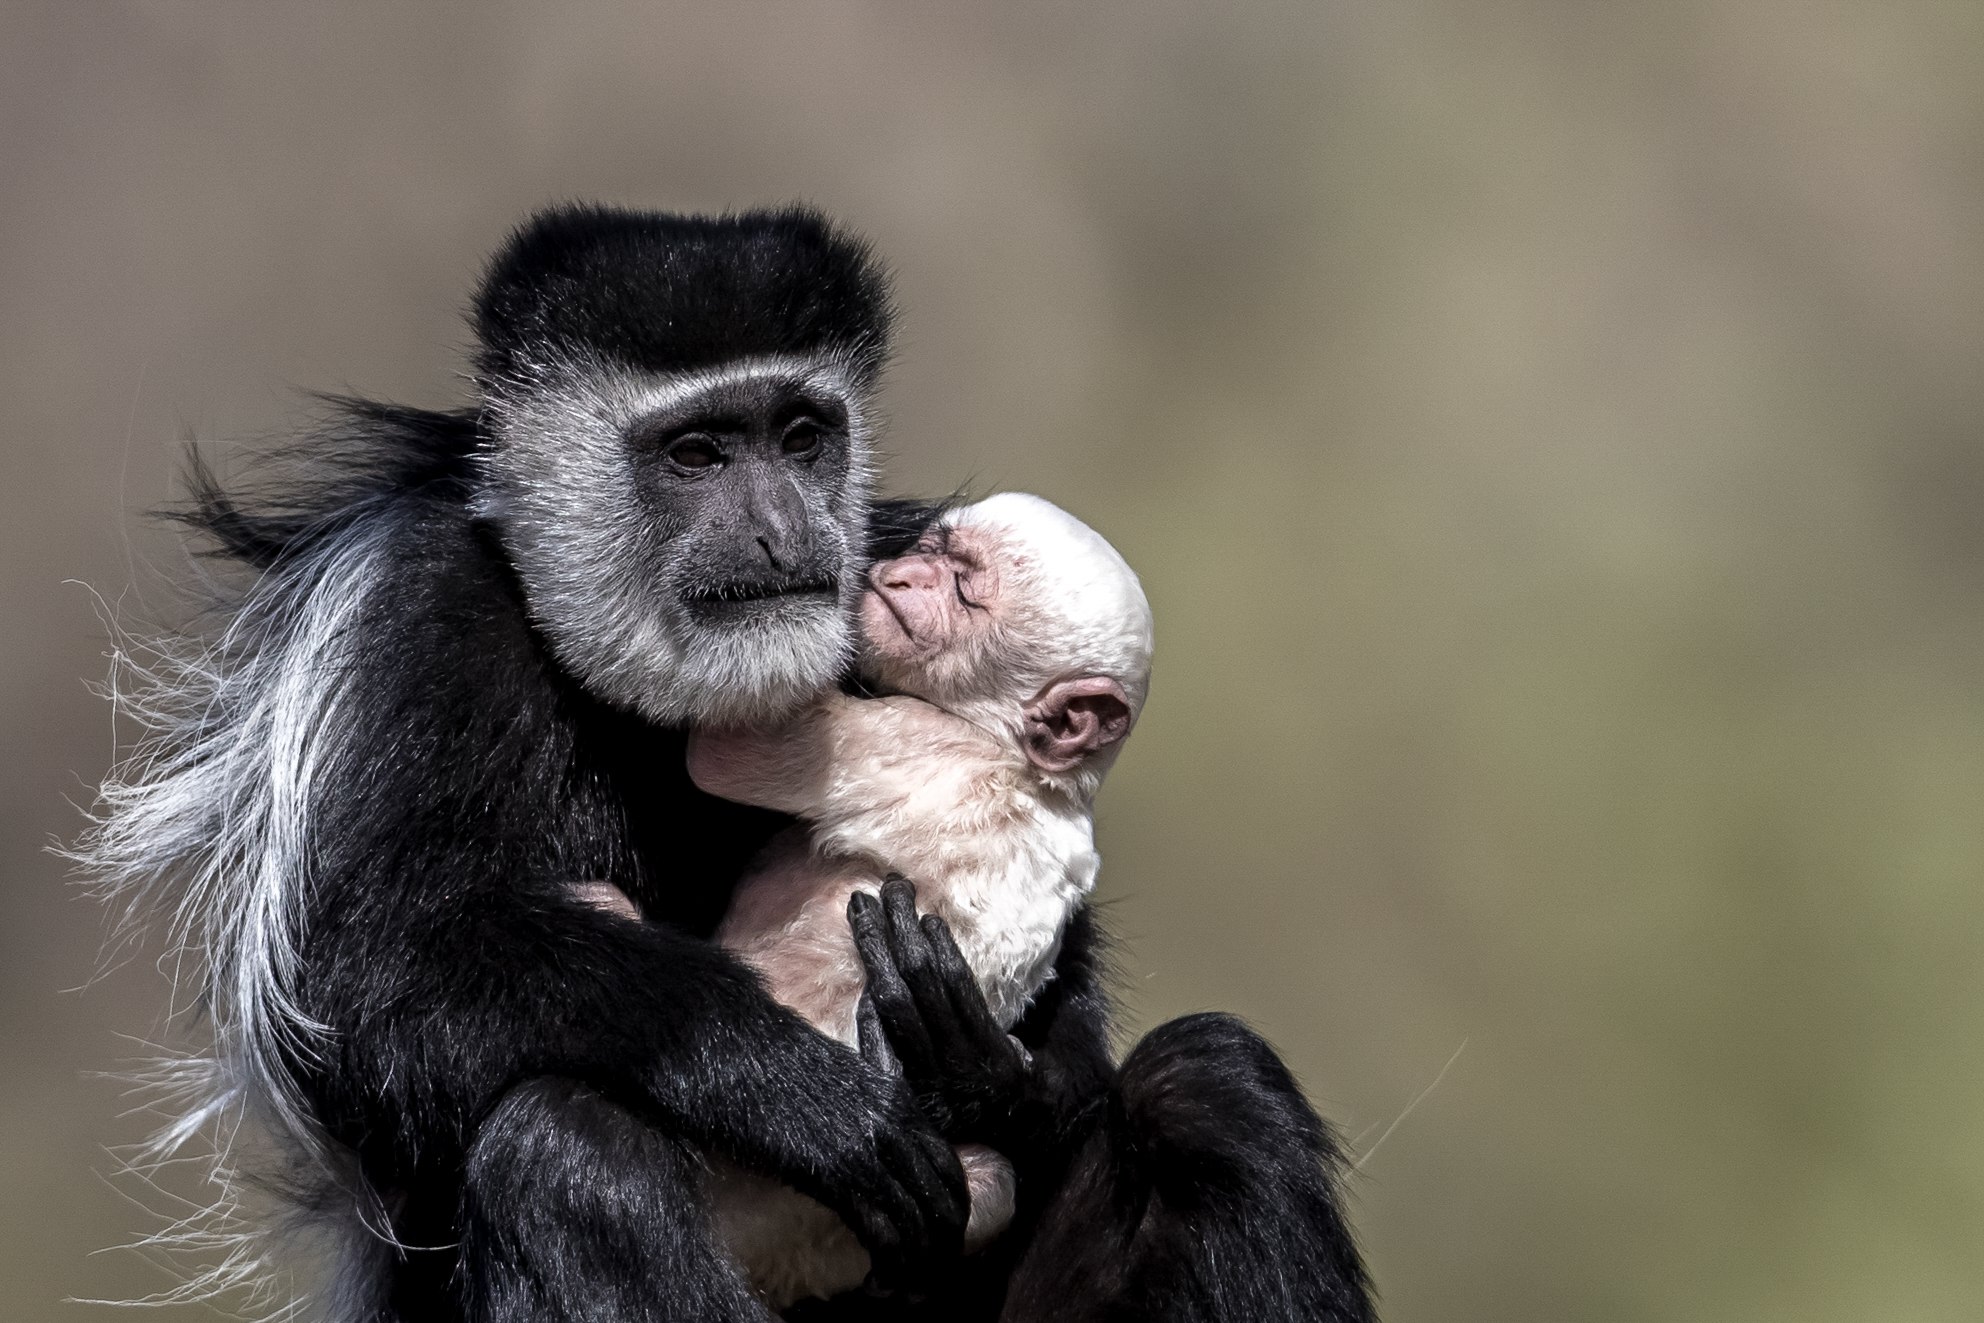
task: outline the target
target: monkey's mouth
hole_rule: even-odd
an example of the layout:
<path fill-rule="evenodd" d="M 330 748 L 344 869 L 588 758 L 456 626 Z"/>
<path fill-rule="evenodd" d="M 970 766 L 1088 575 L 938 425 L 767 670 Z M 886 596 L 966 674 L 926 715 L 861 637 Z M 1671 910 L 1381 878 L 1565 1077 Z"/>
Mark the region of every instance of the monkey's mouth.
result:
<path fill-rule="evenodd" d="M 832 575 L 814 576 L 700 585 L 683 593 L 684 603 L 695 613 L 713 617 L 737 616 L 788 604 L 795 605 L 838 601 L 839 581 Z"/>

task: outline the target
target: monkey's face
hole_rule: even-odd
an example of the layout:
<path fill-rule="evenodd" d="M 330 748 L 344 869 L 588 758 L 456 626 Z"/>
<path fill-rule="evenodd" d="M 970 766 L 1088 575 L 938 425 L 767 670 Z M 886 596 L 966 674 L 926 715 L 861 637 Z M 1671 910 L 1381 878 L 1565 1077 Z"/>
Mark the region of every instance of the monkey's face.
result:
<path fill-rule="evenodd" d="M 1105 677 L 1118 683 L 1138 707 L 1147 688 L 1151 641 L 1151 613 L 1135 575 L 1105 540 L 1072 516 L 1040 498 L 1008 492 L 954 512 L 910 554 L 871 567 L 860 611 L 863 674 L 884 690 L 914 695 L 990 728 L 1019 728 L 1026 708 L 1051 684 L 1083 677 Z"/>
<path fill-rule="evenodd" d="M 939 702 L 1000 689 L 998 672 L 1013 625 L 1011 579 L 1017 569 L 1006 541 L 989 528 L 949 524 L 932 531 L 912 553 L 871 566 L 860 610 L 864 670 L 891 689 Z"/>
<path fill-rule="evenodd" d="M 659 376 L 613 366 L 560 364 L 491 397 L 491 419 L 498 444 L 488 459 L 494 482 L 480 509 L 496 523 L 518 567 L 531 611 L 560 659 L 595 691 L 664 723 L 762 721 L 783 716 L 834 682 L 852 651 L 848 617 L 859 590 L 871 480 L 862 396 L 830 361 L 759 359 L 713 371 Z"/>

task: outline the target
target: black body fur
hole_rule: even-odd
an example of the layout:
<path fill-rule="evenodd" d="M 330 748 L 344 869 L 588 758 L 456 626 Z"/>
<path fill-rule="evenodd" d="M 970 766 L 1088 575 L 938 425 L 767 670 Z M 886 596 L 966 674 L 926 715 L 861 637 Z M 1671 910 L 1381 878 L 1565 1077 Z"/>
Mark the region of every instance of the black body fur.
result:
<path fill-rule="evenodd" d="M 1077 918 L 1051 982 L 1015 1032 L 1033 1053 L 1013 1146 L 1024 1200 L 1016 1230 L 994 1252 L 963 1264 L 943 1259 L 946 1144 L 934 1138 L 903 1085 L 772 1003 L 749 971 L 707 940 L 746 862 L 782 820 L 698 792 L 686 775 L 683 736 L 595 698 L 559 664 L 534 625 L 512 561 L 476 508 L 487 436 L 478 412 L 438 413 L 342 400 L 338 422 L 251 497 L 237 498 L 197 467 L 187 521 L 256 575 L 242 620 L 303 609 L 351 563 L 367 575 L 307 677 L 340 697 L 308 722 L 307 801 L 287 811 L 307 829 L 288 907 L 267 923 L 295 952 L 267 964 L 268 991 L 294 1022 L 236 1016 L 253 1042 L 223 1035 L 222 1052 L 263 1051 L 240 1096 L 298 1146 L 299 1172 L 365 1224 L 343 1250 L 338 1317 L 377 1323 L 763 1319 L 712 1241 L 698 1193 L 702 1151 L 776 1174 L 835 1207 L 880 1209 L 865 1227 L 902 1240 L 876 1261 L 918 1280 L 923 1300 L 851 1297 L 812 1308 L 821 1318 L 1230 1319 L 1370 1319 L 1363 1277 L 1338 1206 L 1338 1151 L 1270 1049 L 1233 1020 L 1202 1016 L 1158 1029 L 1116 1068 L 1094 916 Z M 885 292 L 861 249 L 804 212 L 708 222 L 567 208 L 528 226 L 497 261 L 477 307 L 485 375 L 499 377 L 545 344 L 650 370 L 706 367 L 766 354 L 830 352 L 873 381 L 887 325 Z M 873 511 L 874 551 L 887 554 L 915 537 L 928 508 L 887 502 Z M 632 925 L 569 897 L 567 884 L 607 880 L 637 902 L 647 922 Z M 208 940 L 219 1005 L 246 958 Z M 219 739 L 240 716 L 219 703 L 186 738 Z M 121 865 L 115 844 L 96 849 L 100 869 Z"/>

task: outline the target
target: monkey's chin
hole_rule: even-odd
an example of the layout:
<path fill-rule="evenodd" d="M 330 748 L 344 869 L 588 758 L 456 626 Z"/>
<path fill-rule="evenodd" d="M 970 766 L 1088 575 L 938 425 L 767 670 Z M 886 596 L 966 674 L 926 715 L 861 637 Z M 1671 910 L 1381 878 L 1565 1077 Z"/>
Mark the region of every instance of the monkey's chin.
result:
<path fill-rule="evenodd" d="M 834 686 L 845 668 L 853 647 L 847 617 L 834 594 L 814 593 L 746 601 L 706 604 L 710 609 L 685 612 L 674 661 L 637 703 L 645 714 L 666 724 L 765 724 L 787 718 Z"/>
<path fill-rule="evenodd" d="M 642 584 L 608 578 L 582 581 L 573 591 L 541 594 L 532 601 L 536 621 L 562 665 L 592 694 L 665 727 L 707 724 L 768 724 L 790 716 L 836 684 L 853 653 L 850 613 L 834 594 L 822 592 L 779 594 L 761 598 L 692 604 L 675 597 L 657 598 Z"/>

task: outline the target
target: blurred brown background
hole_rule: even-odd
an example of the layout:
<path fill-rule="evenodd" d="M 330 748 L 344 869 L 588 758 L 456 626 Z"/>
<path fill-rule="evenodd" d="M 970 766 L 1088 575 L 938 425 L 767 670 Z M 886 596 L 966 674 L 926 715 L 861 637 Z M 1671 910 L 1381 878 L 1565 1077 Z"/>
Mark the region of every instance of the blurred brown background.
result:
<path fill-rule="evenodd" d="M 309 386 L 438 405 L 457 400 L 464 298 L 482 257 L 527 208 L 566 196 L 703 210 L 803 196 L 865 230 L 895 265 L 905 317 L 888 403 L 896 489 L 1032 488 L 1095 521 L 1143 572 L 1160 619 L 1159 675 L 1146 722 L 1102 800 L 1106 880 L 1134 1026 L 1200 1006 L 1239 1010 L 1270 1034 L 1367 1159 L 1355 1210 L 1391 1320 L 1975 1320 L 1984 1296 L 1984 526 L 1984 6 L 1965 0 L 1865 4 L 1488 2 L 1160 4 L 8 4 L 0 5 L 0 401 L 4 443 L 4 889 L 0 895 L 0 1318 L 106 1317 L 64 1296 L 132 1296 L 164 1282 L 129 1254 L 89 1255 L 145 1224 L 94 1172 L 142 1128 L 97 1079 L 158 1025 L 162 989 L 143 959 L 86 991 L 99 923 L 42 847 L 70 834 L 112 751 L 91 589 L 142 610 L 177 552 L 135 513 L 169 498 L 182 434 L 236 441 L 279 432 Z"/>

